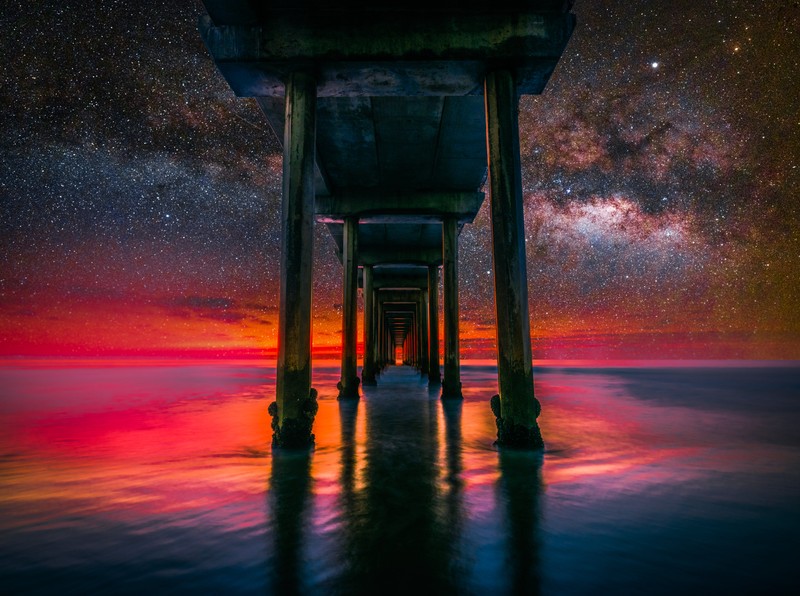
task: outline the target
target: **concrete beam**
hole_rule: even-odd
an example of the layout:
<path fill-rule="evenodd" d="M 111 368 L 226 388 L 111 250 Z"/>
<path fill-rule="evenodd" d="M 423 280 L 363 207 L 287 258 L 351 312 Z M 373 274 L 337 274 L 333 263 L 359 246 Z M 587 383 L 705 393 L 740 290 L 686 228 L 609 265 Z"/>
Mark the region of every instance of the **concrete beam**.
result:
<path fill-rule="evenodd" d="M 412 277 L 386 277 L 373 280 L 373 288 L 377 290 L 398 288 L 409 289 L 423 289 L 427 287 L 427 276 L 416 276 Z"/>
<path fill-rule="evenodd" d="M 440 265 L 442 262 L 442 254 L 440 248 L 390 247 L 385 248 L 365 248 L 358 253 L 359 265 L 405 264 L 408 265 Z"/>
<path fill-rule="evenodd" d="M 383 266 L 374 267 L 372 279 L 373 283 L 377 280 L 381 282 L 382 288 L 396 287 L 387 284 L 391 283 L 406 284 L 396 286 L 403 288 L 427 288 L 427 283 L 418 285 L 427 278 L 429 266 L 405 266 L 381 265 Z M 359 287 L 363 287 L 364 273 L 365 268 L 359 269 Z"/>
<path fill-rule="evenodd" d="M 275 11 L 255 25 L 235 25 L 215 24 L 210 16 L 201 16 L 199 26 L 200 33 L 217 65 L 237 95 L 251 97 L 284 95 L 285 76 L 298 64 L 312 64 L 316 67 L 319 96 L 358 96 L 479 95 L 482 91 L 481 83 L 490 64 L 511 64 L 521 93 L 541 93 L 568 41 L 574 27 L 574 15 L 556 10 L 539 11 L 522 6 L 516 11 L 491 11 L 430 13 L 421 18 L 419 14 L 393 11 Z"/>
<path fill-rule="evenodd" d="M 415 14 L 422 17 L 435 13 L 456 14 L 462 13 L 499 11 L 510 12 L 536 9 L 541 12 L 563 12 L 573 4 L 574 0 L 494 0 L 489 7 L 484 0 L 419 0 L 389 0 L 379 3 L 372 3 L 361 0 L 340 0 L 334 4 L 327 0 L 260 0 L 203 0 L 206 9 L 216 23 L 234 25 L 256 25 L 274 13 L 283 12 L 309 13 L 314 11 L 326 14 L 349 13 L 365 11 Z"/>
<path fill-rule="evenodd" d="M 383 304 L 392 303 L 402 304 L 411 303 L 415 303 L 419 301 L 420 295 L 420 290 L 416 289 L 383 289 L 376 292 L 376 301 Z"/>
<path fill-rule="evenodd" d="M 402 192 L 386 191 L 379 189 L 348 189 L 336 192 L 333 196 L 317 196 L 315 207 L 317 221 L 325 223 L 342 223 L 346 217 L 357 216 L 361 223 L 412 223 L 437 222 L 448 217 L 454 218 L 460 223 L 472 223 L 484 199 L 484 192 L 442 191 Z"/>

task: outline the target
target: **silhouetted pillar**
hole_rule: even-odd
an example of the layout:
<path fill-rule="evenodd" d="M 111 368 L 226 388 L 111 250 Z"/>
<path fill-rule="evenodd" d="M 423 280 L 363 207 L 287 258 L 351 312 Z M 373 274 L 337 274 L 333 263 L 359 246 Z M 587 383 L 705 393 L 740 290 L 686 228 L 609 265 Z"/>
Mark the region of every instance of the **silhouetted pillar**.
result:
<path fill-rule="evenodd" d="M 388 336 L 389 334 L 382 302 L 378 301 L 379 314 L 379 326 L 381 343 L 380 344 L 380 358 L 379 365 L 382 370 L 388 364 Z"/>
<path fill-rule="evenodd" d="M 339 391 L 339 398 L 359 398 L 359 388 L 360 380 L 357 374 L 357 287 L 357 251 L 358 219 L 354 217 L 349 217 L 344 220 L 343 233 L 343 252 L 342 257 L 344 269 L 343 305 L 342 326 L 342 351 L 341 378 L 338 385 Z"/>
<path fill-rule="evenodd" d="M 384 311 L 385 341 L 384 345 L 385 363 L 386 365 L 390 364 L 394 364 L 394 356 L 393 347 L 395 344 L 395 331 L 389 319 L 385 309 L 385 303 L 383 306 Z"/>
<path fill-rule="evenodd" d="M 415 351 L 415 341 L 413 324 L 413 320 L 409 323 L 409 327 L 406 332 L 406 341 L 408 358 L 409 362 L 412 366 L 416 366 Z"/>
<path fill-rule="evenodd" d="M 413 365 L 418 368 L 420 364 L 419 357 L 419 348 L 420 344 L 419 333 L 419 320 L 417 314 L 418 305 L 415 303 L 411 319 L 411 334 L 413 358 Z"/>
<path fill-rule="evenodd" d="M 410 330 L 407 325 L 407 322 L 402 323 L 406 326 L 403 332 L 404 352 L 404 362 L 407 364 L 411 364 L 412 358 L 411 341 L 410 334 Z"/>
<path fill-rule="evenodd" d="M 421 374 L 428 375 L 429 368 L 428 357 L 428 325 L 427 321 L 428 317 L 427 290 L 420 290 L 419 295 L 418 309 L 419 317 L 418 315 L 419 322 L 418 326 L 420 339 L 420 352 L 419 357 Z"/>
<path fill-rule="evenodd" d="M 414 357 L 414 363 L 415 367 L 419 367 L 419 345 L 418 322 L 418 318 L 416 317 L 416 313 L 413 314 L 411 323 L 412 327 L 412 342 Z M 416 310 L 416 304 L 415 307 Z"/>
<path fill-rule="evenodd" d="M 498 443 L 520 447 L 543 448 L 543 440 L 536 420 L 540 412 L 540 405 L 534 396 L 526 266 L 526 260 L 518 129 L 518 100 L 512 75 L 509 71 L 501 70 L 487 74 L 485 85 L 485 98 L 488 160 L 491 195 L 490 201 L 493 249 L 494 287 L 498 360 L 499 396 L 492 397 L 492 408 L 497 419 Z"/>
<path fill-rule="evenodd" d="M 282 233 L 277 376 L 276 383 L 276 400 L 269 408 L 273 421 L 273 446 L 304 447 L 313 444 L 312 423 L 317 410 L 316 391 L 311 388 L 311 305 L 314 217 L 314 185 L 316 101 L 316 82 L 308 73 L 294 72 L 289 75 L 285 93 L 285 115 L 282 210 Z"/>
<path fill-rule="evenodd" d="M 371 265 L 364 265 L 363 270 L 364 314 L 364 339 L 362 377 L 362 383 L 372 385 L 376 384 L 375 371 L 376 367 L 375 360 L 375 326 L 374 307 L 373 284 L 373 269 Z"/>
<path fill-rule="evenodd" d="M 414 320 L 413 317 L 408 322 L 408 327 L 406 330 L 406 348 L 408 355 L 408 360 L 412 367 L 417 365 L 416 343 L 416 334 L 414 331 Z"/>
<path fill-rule="evenodd" d="M 456 218 L 446 218 L 443 222 L 443 236 L 444 322 L 445 347 L 444 362 L 444 379 L 442 385 L 442 398 L 461 398 L 459 339 L 459 308 L 458 285 L 458 232 Z"/>
<path fill-rule="evenodd" d="M 429 333 L 429 383 L 437 384 L 441 382 L 439 354 L 438 315 L 438 289 L 439 283 L 438 270 L 438 266 L 429 266 L 428 271 L 428 299 L 429 315 L 428 319 Z"/>
<path fill-rule="evenodd" d="M 375 313 L 375 327 L 376 337 L 375 341 L 376 353 L 375 359 L 376 369 L 376 376 L 383 366 L 383 326 L 381 305 L 378 299 L 377 292 L 373 292 L 373 298 L 374 302 L 373 306 Z"/>
<path fill-rule="evenodd" d="M 379 302 L 379 326 L 381 343 L 380 344 L 380 357 L 379 366 L 382 370 L 388 364 L 388 337 L 389 335 L 383 307 L 383 305 Z"/>
<path fill-rule="evenodd" d="M 398 344 L 397 337 L 397 330 L 387 321 L 387 364 L 396 365 L 396 349 Z"/>

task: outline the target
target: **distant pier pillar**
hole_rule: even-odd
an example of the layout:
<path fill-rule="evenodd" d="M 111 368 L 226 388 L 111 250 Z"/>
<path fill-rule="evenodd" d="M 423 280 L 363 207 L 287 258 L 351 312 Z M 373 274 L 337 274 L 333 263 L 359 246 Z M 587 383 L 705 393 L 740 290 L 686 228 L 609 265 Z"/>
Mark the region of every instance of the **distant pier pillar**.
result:
<path fill-rule="evenodd" d="M 408 325 L 408 329 L 406 331 L 406 349 L 408 356 L 408 365 L 416 367 L 417 365 L 417 355 L 416 350 L 417 344 L 416 339 L 416 335 L 414 327 L 416 326 L 413 315 L 406 320 L 406 325 Z"/>
<path fill-rule="evenodd" d="M 411 323 L 412 329 L 411 333 L 413 357 L 413 364 L 417 369 L 419 366 L 419 347 L 420 343 L 419 338 L 419 328 L 418 326 L 419 320 L 416 313 L 417 306 L 415 305 L 415 310 L 412 315 Z"/>
<path fill-rule="evenodd" d="M 460 374 L 459 332 L 458 262 L 458 233 L 457 222 L 455 218 L 446 218 L 443 222 L 443 238 L 444 318 L 444 336 L 445 341 L 444 358 L 444 379 L 442 385 L 442 398 L 462 398 Z"/>
<path fill-rule="evenodd" d="M 374 303 L 373 286 L 373 270 L 372 265 L 364 265 L 363 270 L 364 316 L 363 323 L 364 344 L 363 351 L 362 384 L 376 385 L 375 328 Z"/>
<path fill-rule="evenodd" d="M 420 339 L 420 353 L 419 358 L 421 374 L 427 376 L 429 372 L 429 358 L 428 335 L 428 313 L 427 290 L 419 290 L 419 300 L 418 304 L 419 320 L 418 326 Z"/>
<path fill-rule="evenodd" d="M 379 348 L 378 367 L 380 370 L 384 369 L 388 362 L 388 331 L 382 304 L 378 301 L 378 312 Z"/>
<path fill-rule="evenodd" d="M 344 270 L 342 329 L 342 347 L 341 378 L 338 385 L 339 391 L 338 399 L 349 398 L 358 398 L 360 380 L 357 374 L 357 275 L 358 271 L 357 258 L 358 218 L 354 217 L 349 217 L 344 219 L 343 234 L 343 251 L 342 258 Z"/>
<path fill-rule="evenodd" d="M 386 326 L 385 316 L 383 310 L 383 306 L 380 301 L 377 300 L 377 294 L 376 299 L 378 310 L 378 321 L 379 350 L 378 363 L 377 363 L 379 370 L 384 369 L 387 364 L 388 358 L 387 353 L 388 333 Z"/>
<path fill-rule="evenodd" d="M 512 74 L 504 69 L 487 74 L 484 92 L 486 116 L 488 165 L 491 191 L 490 203 L 493 249 L 494 287 L 498 360 L 499 395 L 492 398 L 492 409 L 497 419 L 499 444 L 532 448 L 543 448 L 543 443 L 537 420 L 541 407 L 534 395 L 526 266 L 526 260 L 518 129 L 518 99 Z"/>
<path fill-rule="evenodd" d="M 276 382 L 276 400 L 269 408 L 273 421 L 273 445 L 285 447 L 306 447 L 313 444 L 312 424 L 317 410 L 316 393 L 311 387 L 311 307 L 315 185 L 316 80 L 306 72 L 294 72 L 289 75 L 285 92 L 285 119 L 283 169 L 282 211 L 281 217 L 282 231 L 277 377 Z"/>
<path fill-rule="evenodd" d="M 428 318 L 429 332 L 429 371 L 428 375 L 429 379 L 429 383 L 438 384 L 441 382 L 440 369 L 438 323 L 438 289 L 439 283 L 438 266 L 433 265 L 428 267 L 428 302 L 429 314 Z"/>

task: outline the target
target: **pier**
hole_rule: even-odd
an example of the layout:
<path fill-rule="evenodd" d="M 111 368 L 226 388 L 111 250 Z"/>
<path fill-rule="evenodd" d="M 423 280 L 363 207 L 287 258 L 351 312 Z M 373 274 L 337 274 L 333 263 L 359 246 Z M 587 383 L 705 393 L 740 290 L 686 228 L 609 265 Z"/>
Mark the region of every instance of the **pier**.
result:
<path fill-rule="evenodd" d="M 498 444 L 539 449 L 543 444 L 537 421 L 541 406 L 534 397 L 517 111 L 520 94 L 541 94 L 575 26 L 569 0 L 475 2 L 419 1 L 373 4 L 359 2 L 203 0 L 209 16 L 201 18 L 200 33 L 219 70 L 238 96 L 255 98 L 283 147 L 281 278 L 276 399 L 271 406 L 275 446 L 302 447 L 312 444 L 317 392 L 311 387 L 311 300 L 314 222 L 328 226 L 343 267 L 342 357 L 339 399 L 358 399 L 361 385 L 380 383 L 380 370 L 400 358 L 441 388 L 441 399 L 461 399 L 459 351 L 458 233 L 473 221 L 489 189 L 498 357 L 498 394 L 489 401 L 497 420 Z M 364 350 L 361 377 L 357 369 L 357 293 L 360 285 L 364 295 Z M 440 372 L 438 317 L 444 321 L 444 348 Z M 444 302 L 438 303 L 440 278 Z"/>

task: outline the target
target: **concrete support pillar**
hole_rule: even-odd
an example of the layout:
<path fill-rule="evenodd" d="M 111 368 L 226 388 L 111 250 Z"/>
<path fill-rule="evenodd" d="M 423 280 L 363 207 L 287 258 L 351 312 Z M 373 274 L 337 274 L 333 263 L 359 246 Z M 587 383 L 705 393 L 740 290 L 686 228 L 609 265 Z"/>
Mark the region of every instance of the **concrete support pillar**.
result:
<path fill-rule="evenodd" d="M 379 361 L 378 365 L 381 370 L 384 369 L 388 361 L 388 331 L 382 304 L 379 304 L 379 326 L 380 344 Z"/>
<path fill-rule="evenodd" d="M 413 347 L 414 345 L 412 328 L 407 328 L 405 332 L 406 352 L 407 356 L 406 359 L 408 364 L 414 366 L 414 352 Z"/>
<path fill-rule="evenodd" d="M 358 219 L 354 217 L 349 217 L 344 220 L 343 233 L 343 253 L 342 257 L 344 269 L 342 329 L 342 347 L 341 378 L 337 386 L 339 390 L 338 398 L 358 398 L 360 380 L 357 374 L 357 300 L 358 278 L 357 253 Z"/>
<path fill-rule="evenodd" d="M 413 313 L 411 323 L 411 341 L 413 360 L 413 365 L 418 368 L 419 364 L 418 355 L 419 342 L 417 322 L 417 317 Z"/>
<path fill-rule="evenodd" d="M 373 291 L 373 307 L 375 315 L 375 372 L 377 376 L 383 366 L 382 362 L 383 348 L 383 332 L 382 311 L 380 303 L 377 299 L 377 293 Z"/>
<path fill-rule="evenodd" d="M 362 377 L 362 384 L 376 385 L 375 330 L 374 302 L 373 287 L 373 269 L 371 265 L 364 265 L 363 270 L 364 314 L 363 328 L 364 330 L 364 339 Z"/>
<path fill-rule="evenodd" d="M 414 367 L 419 368 L 420 363 L 419 358 L 419 348 L 420 344 L 419 333 L 419 320 L 417 315 L 418 305 L 415 303 L 411 319 L 411 339 L 413 362 Z"/>
<path fill-rule="evenodd" d="M 282 207 L 281 221 L 282 230 L 278 349 L 276 400 L 268 409 L 272 417 L 273 445 L 285 447 L 306 447 L 313 444 L 314 436 L 311 431 L 317 409 L 316 392 L 311 386 L 311 306 L 315 192 L 314 187 L 316 104 L 316 83 L 313 77 L 303 71 L 290 74 L 286 85 Z"/>
<path fill-rule="evenodd" d="M 389 355 L 390 353 L 390 364 L 396 364 L 396 350 L 398 343 L 396 336 L 397 331 L 390 326 L 390 332 L 392 338 L 388 347 L 393 347 L 394 351 L 390 350 Z"/>
<path fill-rule="evenodd" d="M 414 352 L 413 348 L 414 344 L 413 339 L 413 333 L 412 328 L 406 329 L 405 336 L 406 356 L 405 360 L 408 365 L 414 365 Z"/>
<path fill-rule="evenodd" d="M 439 283 L 438 266 L 429 266 L 428 271 L 428 300 L 429 314 L 428 318 L 429 334 L 429 383 L 433 384 L 437 384 L 441 383 L 439 352 L 438 315 L 438 289 Z"/>
<path fill-rule="evenodd" d="M 421 290 L 419 293 L 420 296 L 418 304 L 419 322 L 418 326 L 420 339 L 420 352 L 419 356 L 420 366 L 420 373 L 423 375 L 428 375 L 429 370 L 428 355 L 428 317 L 427 290 Z"/>
<path fill-rule="evenodd" d="M 378 302 L 378 306 L 380 345 L 379 369 L 384 369 L 388 361 L 388 330 L 382 303 Z"/>
<path fill-rule="evenodd" d="M 385 359 L 384 360 L 385 365 L 394 364 L 393 357 L 392 347 L 394 344 L 394 330 L 389 321 L 387 313 L 385 311 L 385 304 L 384 306 L 384 325 L 385 329 L 384 350 Z"/>
<path fill-rule="evenodd" d="M 442 398 L 462 398 L 460 374 L 459 332 L 458 262 L 458 232 L 456 218 L 446 218 L 443 222 L 443 236 L 444 322 L 445 350 L 444 359 L 444 379 L 442 385 Z"/>
<path fill-rule="evenodd" d="M 512 74 L 508 71 L 500 70 L 487 74 L 484 93 L 486 113 L 488 162 L 491 193 L 490 201 L 493 249 L 494 288 L 498 358 L 499 395 L 492 398 L 492 408 L 497 420 L 499 444 L 533 448 L 543 448 L 542 437 L 536 420 L 541 408 L 534 395 L 527 286 L 526 260 L 518 129 L 518 100 Z"/>
<path fill-rule="evenodd" d="M 392 336 L 392 331 L 385 311 L 385 307 L 383 303 L 381 303 L 381 315 L 383 330 L 382 357 L 382 367 L 384 368 L 389 365 L 390 353 L 390 344 Z"/>

